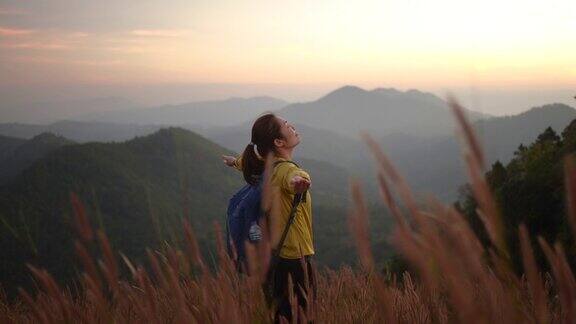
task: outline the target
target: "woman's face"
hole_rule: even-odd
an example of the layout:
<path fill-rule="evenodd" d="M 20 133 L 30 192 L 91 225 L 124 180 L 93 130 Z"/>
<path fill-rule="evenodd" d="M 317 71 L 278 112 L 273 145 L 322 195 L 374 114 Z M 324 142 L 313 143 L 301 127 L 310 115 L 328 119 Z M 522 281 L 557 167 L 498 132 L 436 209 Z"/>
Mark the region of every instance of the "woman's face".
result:
<path fill-rule="evenodd" d="M 296 131 L 293 125 L 283 118 L 277 117 L 277 119 L 280 124 L 281 128 L 280 127 L 280 132 L 284 139 L 283 140 L 285 149 L 286 148 L 292 148 L 296 146 L 300 143 L 300 137 L 298 133 Z"/>

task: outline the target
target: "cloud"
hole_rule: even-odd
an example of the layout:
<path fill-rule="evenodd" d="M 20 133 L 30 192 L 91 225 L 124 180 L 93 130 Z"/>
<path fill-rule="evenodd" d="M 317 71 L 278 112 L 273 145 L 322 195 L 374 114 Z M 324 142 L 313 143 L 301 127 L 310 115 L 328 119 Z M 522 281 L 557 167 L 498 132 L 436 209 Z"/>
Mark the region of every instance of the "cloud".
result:
<path fill-rule="evenodd" d="M 148 37 L 179 37 L 184 36 L 189 33 L 188 32 L 187 30 L 181 30 L 161 29 L 140 29 L 136 30 L 133 30 L 129 33 L 135 36 Z"/>
<path fill-rule="evenodd" d="M 18 57 L 13 57 L 10 61 L 14 62 L 34 64 L 43 64 L 69 66 L 76 66 L 99 67 L 114 66 L 114 67 L 126 65 L 126 61 L 117 59 L 103 60 L 71 59 L 60 58 L 54 57 L 26 56 L 20 56 Z"/>
<path fill-rule="evenodd" d="M 42 64 L 52 64 L 61 63 L 62 61 L 58 59 L 44 57 L 24 56 L 18 56 L 16 57 L 12 57 L 8 59 L 8 61 L 15 62 L 25 63 Z"/>
<path fill-rule="evenodd" d="M 58 43 L 13 43 L 9 44 L 0 44 L 0 47 L 6 48 L 17 49 L 30 49 L 35 50 L 33 49 L 46 50 L 64 50 L 71 49 L 73 48 L 69 45 Z"/>
<path fill-rule="evenodd" d="M 84 38 L 90 36 L 90 34 L 83 32 L 73 32 L 68 35 L 68 36 L 76 38 Z"/>
<path fill-rule="evenodd" d="M 0 27 L 0 36 L 4 36 L 8 37 L 13 36 L 18 36 L 27 35 L 35 33 L 35 31 L 34 30 L 24 29 L 18 29 L 12 28 Z"/>
<path fill-rule="evenodd" d="M 115 46 L 111 47 L 103 48 L 106 50 L 119 53 L 131 54 L 136 53 L 141 53 L 158 51 L 158 49 L 157 48 L 153 48 L 140 46 Z"/>

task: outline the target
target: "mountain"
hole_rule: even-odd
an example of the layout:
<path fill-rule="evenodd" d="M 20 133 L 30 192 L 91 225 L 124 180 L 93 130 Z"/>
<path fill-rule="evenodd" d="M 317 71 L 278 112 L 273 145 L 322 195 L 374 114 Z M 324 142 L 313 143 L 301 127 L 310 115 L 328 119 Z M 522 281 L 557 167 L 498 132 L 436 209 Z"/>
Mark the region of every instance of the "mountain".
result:
<path fill-rule="evenodd" d="M 474 126 L 477 133 L 486 144 L 487 154 L 494 161 L 497 159 L 503 162 L 506 162 L 511 159 L 516 148 L 521 144 L 527 145 L 533 142 L 537 138 L 538 134 L 548 127 L 560 132 L 576 117 L 576 109 L 564 104 L 556 103 L 533 108 L 517 115 L 494 118 L 478 121 Z"/>
<path fill-rule="evenodd" d="M 4 160 L 6 157 L 11 155 L 13 151 L 13 150 L 26 141 L 27 140 L 19 138 L 13 137 L 0 135 L 0 161 Z"/>
<path fill-rule="evenodd" d="M 95 122 L 84 122 L 64 120 L 45 125 L 37 124 L 9 123 L 0 124 L 0 134 L 10 136 L 28 139 L 46 132 L 59 135 L 80 143 L 96 141 L 101 142 L 124 141 L 131 139 L 137 136 L 142 136 L 147 135 L 159 130 L 163 126 L 157 125 L 144 125 Z"/>
<path fill-rule="evenodd" d="M 150 134 L 163 127 L 172 126 L 179 126 L 196 131 L 200 131 L 215 127 L 229 127 L 233 125 L 240 125 L 266 111 L 277 110 L 286 105 L 285 101 L 269 97 L 256 97 L 247 99 L 241 98 L 232 98 L 222 101 L 209 101 L 151 108 L 143 108 L 101 112 L 79 115 L 72 120 L 62 120 L 48 124 L 13 123 L 0 123 L 0 134 L 7 136 L 23 138 L 31 138 L 43 132 L 49 132 L 60 135 L 78 142 L 101 141 L 99 142 L 123 141 L 139 136 Z M 78 110 L 83 109 L 79 105 Z"/>
<path fill-rule="evenodd" d="M 32 163 L 53 151 L 65 145 L 73 144 L 74 142 L 67 140 L 66 138 L 49 133 L 42 133 L 29 140 L 24 141 L 20 141 L 19 145 L 15 146 L 8 152 L 4 153 L 0 159 L 0 185 L 5 183 L 31 165 Z"/>
<path fill-rule="evenodd" d="M 6 106 L 4 105 L 0 106 L 0 113 L 3 121 L 8 122 L 43 123 L 51 123 L 63 119 L 73 118 L 78 115 L 92 112 L 105 111 L 113 111 L 123 109 L 133 109 L 141 106 L 123 97 L 104 97 L 102 98 L 97 98 L 73 100 L 42 102 L 31 103 L 26 105 Z"/>
<path fill-rule="evenodd" d="M 377 136 L 383 136 L 394 133 L 402 132 L 410 135 L 429 136 L 447 135 L 453 132 L 453 117 L 447 108 L 447 104 L 441 99 L 431 94 L 413 90 L 404 92 L 393 89 L 386 89 L 380 88 L 370 91 L 353 86 L 346 86 L 336 90 L 317 100 L 312 102 L 292 104 L 280 110 L 279 114 L 292 122 L 329 130 L 357 138 L 360 131 L 366 131 Z M 478 113 L 470 112 L 470 116 L 474 120 L 488 117 Z"/>
<path fill-rule="evenodd" d="M 25 140 L 26 139 L 30 139 L 35 136 L 47 131 L 48 126 L 40 124 L 18 123 L 0 123 L 0 135 L 6 137 L 17 138 Z"/>
<path fill-rule="evenodd" d="M 113 247 L 138 263 L 145 258 L 146 248 L 161 249 L 165 241 L 178 245 L 181 239 L 181 217 L 189 218 L 208 261 L 213 260 L 207 251 L 214 251 L 213 223 L 218 222 L 223 227 L 228 199 L 243 185 L 241 173 L 222 164 L 220 155 L 233 153 L 201 136 L 181 128 L 170 128 L 120 143 L 93 143 L 65 145 L 39 159 L 4 186 L 0 186 L 0 259 L 4 260 L 0 265 L 0 282 L 8 289 L 30 284 L 25 262 L 45 268 L 61 280 L 72 278 L 76 272 L 73 245 L 73 220 L 69 194 L 74 191 L 85 204 L 90 222 L 96 228 L 103 228 L 110 238 Z M 318 242 L 319 246 L 337 248 L 348 241 L 332 243 L 330 233 L 347 231 L 346 212 L 348 189 L 348 177 L 346 171 L 325 162 L 309 160 L 298 160 L 299 164 L 312 174 L 313 186 L 312 190 L 316 217 L 330 223 L 322 224 L 316 223 L 315 231 L 322 233 L 325 241 Z"/>
<path fill-rule="evenodd" d="M 256 117 L 260 114 L 267 111 L 275 111 L 289 104 L 282 100 L 270 97 L 254 97 L 252 98 L 231 98 L 226 100 L 195 102 L 142 109 L 134 109 L 85 115 L 77 118 L 77 120 L 122 123 L 130 123 L 152 125 L 183 125 L 187 124 L 205 128 L 215 126 L 230 126 L 240 124 Z"/>
<path fill-rule="evenodd" d="M 381 141 L 385 150 L 391 159 L 399 168 L 412 186 L 422 192 L 435 194 L 444 200 L 449 201 L 456 199 L 459 187 L 465 182 L 467 178 L 459 142 L 457 138 L 453 136 L 417 140 L 408 136 L 398 136 L 394 139 L 383 137 Z M 560 103 L 533 108 L 526 112 L 514 116 L 496 117 L 478 121 L 472 125 L 478 135 L 484 150 L 487 163 L 491 164 L 498 160 L 506 164 L 512 157 L 518 146 L 522 144 L 527 145 L 536 139 L 539 134 L 549 127 L 558 132 L 568 125 L 576 116 L 576 109 Z M 406 144 L 400 145 L 401 141 Z"/>
<path fill-rule="evenodd" d="M 151 135 L 120 143 L 92 143 L 76 145 L 66 145 L 37 161 L 7 185 L 0 188 L 0 215 L 2 219 L 0 230 L 0 259 L 11 261 L 0 264 L 0 281 L 21 284 L 28 283 L 24 263 L 29 262 L 45 267 L 60 278 L 69 278 L 75 273 L 72 238 L 73 226 L 70 193 L 75 191 L 86 204 L 91 223 L 96 227 L 103 227 L 111 239 L 113 246 L 136 260 L 141 260 L 145 253 L 145 247 L 160 248 L 163 241 L 177 241 L 181 217 L 188 218 L 196 230 L 200 240 L 205 248 L 210 241 L 214 221 L 221 221 L 225 214 L 226 203 L 233 192 L 242 185 L 242 179 L 235 171 L 222 165 L 220 155 L 230 152 L 198 135 L 182 129 L 172 128 L 161 130 Z"/>
<path fill-rule="evenodd" d="M 453 133 L 448 135 L 422 136 L 401 131 L 380 136 L 372 134 L 387 154 L 417 192 L 433 194 L 445 201 L 452 201 L 457 198 L 458 188 L 467 180 L 459 142 Z M 517 115 L 501 117 L 492 117 L 476 121 L 473 126 L 483 144 L 488 163 L 498 160 L 505 162 L 511 158 L 516 148 L 522 143 L 527 144 L 534 140 L 538 134 L 549 126 L 558 131 L 562 129 L 576 116 L 576 109 L 559 103 L 533 108 L 526 112 Z M 351 136 L 333 130 L 323 129 L 322 119 L 309 119 L 306 124 L 295 123 L 295 127 L 301 135 L 302 141 L 295 152 L 296 158 L 322 160 L 345 169 L 349 174 L 360 178 L 368 185 L 368 197 L 378 198 L 378 190 L 374 178 L 376 171 L 373 158 L 363 142 Z M 230 149 L 238 152 L 244 149 L 250 136 L 251 121 L 237 127 L 214 128 L 202 132 L 205 136 Z M 358 88 L 348 87 L 333 95 L 348 97 L 355 95 L 364 96 L 367 92 Z M 425 96 L 419 93 L 419 99 L 435 102 L 434 95 Z M 287 117 L 281 110 L 278 115 Z M 317 126 L 308 126 L 314 122 Z M 381 89 L 373 91 L 385 92 Z"/>

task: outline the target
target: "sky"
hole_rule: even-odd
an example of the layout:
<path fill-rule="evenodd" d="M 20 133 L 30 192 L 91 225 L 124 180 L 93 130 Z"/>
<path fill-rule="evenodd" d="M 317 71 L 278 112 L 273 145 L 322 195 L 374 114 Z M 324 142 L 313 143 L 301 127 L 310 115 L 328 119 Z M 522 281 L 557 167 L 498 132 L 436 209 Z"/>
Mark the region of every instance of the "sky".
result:
<path fill-rule="evenodd" d="M 352 84 L 367 88 L 392 87 L 404 90 L 416 88 L 442 95 L 451 92 L 462 97 L 463 101 L 481 111 L 498 115 L 514 113 L 548 101 L 575 103 L 573 97 L 576 92 L 576 1 L 564 0 L 535 1 L 531 0 L 428 0 L 282 1 L 108 0 L 93 1 L 67 0 L 10 1 L 0 0 L 0 91 L 5 105 L 32 100 L 64 99 L 82 96 L 126 96 L 146 104 L 193 100 L 217 99 L 231 96 L 270 95 L 293 101 L 310 100 L 338 86 Z"/>

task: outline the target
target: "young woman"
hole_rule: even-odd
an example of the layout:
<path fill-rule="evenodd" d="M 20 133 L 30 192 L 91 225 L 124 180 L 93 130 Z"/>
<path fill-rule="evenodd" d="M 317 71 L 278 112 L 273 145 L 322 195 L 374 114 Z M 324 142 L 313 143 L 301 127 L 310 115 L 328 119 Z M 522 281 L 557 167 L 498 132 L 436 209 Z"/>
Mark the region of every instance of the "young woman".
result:
<path fill-rule="evenodd" d="M 305 197 L 298 207 L 294 221 L 290 227 L 283 245 L 280 249 L 280 258 L 274 274 L 275 296 L 278 302 L 278 308 L 276 314 L 276 321 L 282 316 L 290 321 L 293 316 L 288 298 L 288 276 L 292 278 L 294 294 L 297 298 L 299 304 L 306 312 L 308 306 L 304 294 L 310 291 L 315 295 L 315 279 L 312 258 L 314 254 L 312 224 L 311 196 L 308 190 L 311 186 L 310 174 L 292 163 L 277 163 L 271 174 L 271 194 L 272 200 L 269 220 L 272 246 L 276 247 L 287 224 L 295 193 L 305 193 Z M 258 118 L 253 125 L 251 143 L 247 145 L 241 157 L 222 156 L 224 164 L 242 170 L 245 181 L 254 186 L 263 174 L 266 163 L 265 158 L 269 157 L 277 161 L 292 161 L 292 155 L 295 148 L 300 142 L 300 136 L 289 122 L 272 114 L 267 114 Z"/>

